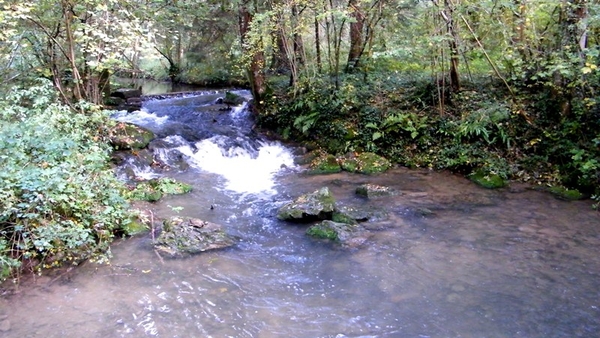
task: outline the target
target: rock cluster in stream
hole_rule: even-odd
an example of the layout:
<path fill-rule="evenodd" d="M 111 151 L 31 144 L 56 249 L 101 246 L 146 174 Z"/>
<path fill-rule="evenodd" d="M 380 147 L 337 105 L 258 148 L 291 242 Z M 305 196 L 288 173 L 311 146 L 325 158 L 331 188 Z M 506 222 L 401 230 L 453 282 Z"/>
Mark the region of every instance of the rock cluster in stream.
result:
<path fill-rule="evenodd" d="M 386 217 L 385 212 L 359 207 L 336 207 L 335 199 L 328 187 L 324 187 L 311 193 L 305 194 L 282 206 L 278 211 L 277 219 L 298 223 L 317 223 L 310 226 L 306 232 L 309 236 L 338 243 L 344 247 L 353 248 L 359 247 L 367 241 L 371 234 L 361 223 L 371 220 L 380 220 Z M 383 196 L 382 192 L 389 192 L 389 196 L 395 192 L 386 187 L 368 184 L 358 188 L 356 192 L 366 197 Z M 370 190 L 374 193 L 369 194 Z"/>
<path fill-rule="evenodd" d="M 201 252 L 229 247 L 235 244 L 234 238 L 226 234 L 222 226 L 217 224 L 193 218 L 184 218 L 174 217 L 163 222 L 163 228 L 161 234 L 155 241 L 154 246 L 157 251 L 170 257 L 180 257 L 189 254 L 193 254 Z"/>

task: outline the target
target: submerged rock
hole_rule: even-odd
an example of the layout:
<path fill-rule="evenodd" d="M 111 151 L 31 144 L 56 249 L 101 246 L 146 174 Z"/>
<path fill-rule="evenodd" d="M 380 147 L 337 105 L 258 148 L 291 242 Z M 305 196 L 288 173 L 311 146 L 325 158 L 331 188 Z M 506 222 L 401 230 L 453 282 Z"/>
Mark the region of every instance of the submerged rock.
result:
<path fill-rule="evenodd" d="M 328 220 L 326 220 L 310 227 L 309 227 L 305 234 L 315 238 L 330 240 L 349 247 L 356 247 L 365 243 L 369 236 L 369 232 L 365 230 L 362 226 L 355 224 L 340 223 Z"/>
<path fill-rule="evenodd" d="M 356 188 L 356 194 L 362 196 L 369 198 L 384 196 L 390 196 L 399 194 L 399 192 L 389 187 L 371 184 L 364 184 Z"/>
<path fill-rule="evenodd" d="M 110 142 L 114 148 L 119 150 L 142 149 L 146 147 L 155 136 L 153 132 L 138 126 L 129 123 L 119 122 L 109 132 Z"/>
<path fill-rule="evenodd" d="M 335 209 L 335 200 L 328 187 L 324 187 L 319 190 L 312 193 L 306 194 L 299 197 L 295 200 L 283 206 L 279 209 L 277 217 L 281 220 L 303 222 L 307 222 L 322 219 L 331 219 L 333 213 Z"/>
<path fill-rule="evenodd" d="M 220 225 L 193 218 L 185 218 L 174 217 L 163 222 L 163 229 L 161 234 L 156 240 L 154 244 L 156 250 L 171 257 L 177 257 L 189 254 L 193 254 L 210 250 L 221 249 L 235 245 L 235 240 L 226 233 Z"/>

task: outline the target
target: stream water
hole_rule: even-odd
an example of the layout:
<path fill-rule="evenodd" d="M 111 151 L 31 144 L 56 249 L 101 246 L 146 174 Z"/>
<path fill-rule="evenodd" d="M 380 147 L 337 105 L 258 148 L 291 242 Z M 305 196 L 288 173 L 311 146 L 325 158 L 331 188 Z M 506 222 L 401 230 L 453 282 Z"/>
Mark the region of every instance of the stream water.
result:
<path fill-rule="evenodd" d="M 460 177 L 448 173 L 396 168 L 375 177 L 344 173 L 311 177 L 293 164 L 292 150 L 254 134 L 248 113 L 242 106 L 229 111 L 217 111 L 212 104 L 221 92 L 209 92 L 200 96 L 146 102 L 143 111 L 115 117 L 151 128 L 161 138 L 153 146 L 154 155 L 178 165 L 159 171 L 130 164 L 130 171 L 142 176 L 166 175 L 194 185 L 191 194 L 166 197 L 154 206 L 157 218 L 175 215 L 195 217 L 224 225 L 228 232 L 240 238 L 236 247 L 177 259 L 160 259 L 153 250 L 150 234 L 116 242 L 112 250 L 114 256 L 110 265 L 86 264 L 58 278 L 43 276 L 17 294 L 0 299 L 0 337 L 367 337 L 600 337 L 600 215 L 586 202 L 565 202 L 518 184 L 504 190 L 485 190 Z M 365 223 L 372 236 L 359 248 L 347 249 L 305 236 L 306 225 L 292 225 L 276 220 L 276 211 L 283 203 L 327 185 L 341 206 L 360 206 L 382 211 L 381 218 Z M 368 200 L 355 196 L 356 186 L 366 183 L 386 185 L 403 192 L 399 195 Z"/>

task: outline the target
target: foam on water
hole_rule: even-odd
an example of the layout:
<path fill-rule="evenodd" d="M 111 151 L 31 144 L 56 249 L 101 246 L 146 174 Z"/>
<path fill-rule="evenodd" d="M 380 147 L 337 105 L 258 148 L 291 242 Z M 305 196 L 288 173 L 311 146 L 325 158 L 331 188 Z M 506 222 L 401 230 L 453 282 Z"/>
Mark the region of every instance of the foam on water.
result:
<path fill-rule="evenodd" d="M 283 168 L 294 166 L 293 157 L 289 150 L 278 143 L 264 141 L 260 141 L 258 149 L 254 151 L 238 146 L 227 148 L 222 147 L 224 140 L 222 136 L 214 136 L 214 137 L 200 141 L 195 144 L 196 152 L 191 147 L 181 146 L 176 148 L 190 158 L 190 165 L 195 168 L 222 176 L 226 181 L 224 188 L 242 194 L 275 194 L 274 185 L 274 177 Z"/>
<path fill-rule="evenodd" d="M 160 126 L 164 124 L 169 118 L 168 116 L 164 116 L 160 117 L 154 113 L 150 113 L 144 108 L 133 112 L 121 111 L 114 114 L 112 118 L 118 121 L 130 123 L 138 125 L 153 125 Z"/>

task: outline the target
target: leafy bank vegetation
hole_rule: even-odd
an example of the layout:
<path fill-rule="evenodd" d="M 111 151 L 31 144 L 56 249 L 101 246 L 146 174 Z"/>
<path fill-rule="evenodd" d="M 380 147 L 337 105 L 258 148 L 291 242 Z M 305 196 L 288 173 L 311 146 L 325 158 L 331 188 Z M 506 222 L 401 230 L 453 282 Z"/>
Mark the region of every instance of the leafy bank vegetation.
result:
<path fill-rule="evenodd" d="M 5 276 L 23 262 L 39 267 L 92 257 L 105 251 L 114 233 L 128 217 L 120 183 L 113 178 L 107 164 L 106 127 L 110 125 L 107 115 L 96 108 L 107 96 L 116 77 L 145 78 L 206 85 L 245 84 L 251 89 L 259 126 L 275 131 L 284 139 L 304 142 L 335 155 L 372 151 L 402 165 L 453 170 L 477 179 L 494 178 L 522 180 L 553 188 L 554 193 L 568 197 L 590 196 L 598 200 L 600 185 L 600 74 L 598 70 L 600 23 L 598 1 L 574 0 L 202 0 L 106 0 L 0 0 L 0 44 L 1 133 L 0 276 Z"/>
<path fill-rule="evenodd" d="M 78 106 L 86 114 L 74 114 L 70 108 L 57 101 L 56 93 L 49 82 L 31 84 L 27 90 L 12 90 L 0 102 L 0 119 L 2 126 L 0 137 L 0 259 L 2 266 L 0 277 L 4 277 L 23 262 L 36 269 L 54 266 L 70 261 L 75 262 L 90 258 L 100 260 L 107 259 L 109 245 L 116 230 L 124 224 L 129 217 L 126 201 L 122 196 L 122 183 L 117 180 L 107 166 L 110 150 L 104 139 L 109 121 L 106 113 L 91 105 Z"/>

